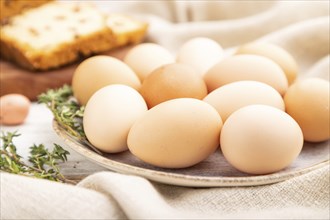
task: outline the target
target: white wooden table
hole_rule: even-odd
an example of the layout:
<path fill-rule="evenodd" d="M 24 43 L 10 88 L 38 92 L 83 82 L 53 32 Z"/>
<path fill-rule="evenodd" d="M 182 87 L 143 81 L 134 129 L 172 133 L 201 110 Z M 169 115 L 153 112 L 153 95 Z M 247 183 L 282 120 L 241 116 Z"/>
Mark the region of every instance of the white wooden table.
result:
<path fill-rule="evenodd" d="M 32 103 L 29 114 L 24 124 L 17 126 L 5 126 L 1 125 L 1 132 L 12 132 L 16 131 L 21 134 L 20 136 L 15 138 L 14 142 L 17 147 L 17 151 L 27 162 L 29 154 L 29 147 L 35 144 L 43 144 L 49 149 L 53 149 L 53 142 L 62 146 L 62 147 L 70 152 L 70 155 L 68 155 L 68 161 L 60 165 L 62 173 L 69 179 L 73 180 L 78 181 L 90 174 L 100 171 L 108 170 L 107 169 L 89 161 L 84 157 L 78 154 L 69 147 L 57 136 L 52 127 L 52 123 L 53 117 L 52 113 L 48 110 L 46 106 L 42 104 Z"/>

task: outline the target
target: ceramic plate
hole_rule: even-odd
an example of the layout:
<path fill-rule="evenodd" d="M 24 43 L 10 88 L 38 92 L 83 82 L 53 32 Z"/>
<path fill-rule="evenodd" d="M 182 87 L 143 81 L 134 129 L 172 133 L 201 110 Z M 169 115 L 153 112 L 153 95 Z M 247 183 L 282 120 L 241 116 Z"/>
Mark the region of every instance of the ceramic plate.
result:
<path fill-rule="evenodd" d="M 192 167 L 181 169 L 162 169 L 145 163 L 134 156 L 128 151 L 122 153 L 112 154 L 99 154 L 89 147 L 88 144 L 80 142 L 71 136 L 54 120 L 53 127 L 58 136 L 63 139 L 66 144 L 74 150 L 88 159 L 108 169 L 121 173 L 141 176 L 153 181 L 174 185 L 196 187 L 212 187 L 235 186 L 250 186 L 261 185 L 279 182 L 297 176 L 304 174 L 324 166 L 329 165 L 329 156 L 330 148 L 329 141 L 315 144 L 305 143 L 302 151 L 296 160 L 290 166 L 283 170 L 276 173 L 265 175 L 249 175 L 241 172 L 232 167 L 225 159 L 219 149 L 208 158 L 200 163 Z"/>

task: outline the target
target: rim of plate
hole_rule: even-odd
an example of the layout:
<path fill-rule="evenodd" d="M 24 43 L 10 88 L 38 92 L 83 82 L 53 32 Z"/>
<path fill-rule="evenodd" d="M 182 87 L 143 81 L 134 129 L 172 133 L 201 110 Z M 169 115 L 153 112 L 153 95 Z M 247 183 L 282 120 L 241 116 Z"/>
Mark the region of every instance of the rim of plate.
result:
<path fill-rule="evenodd" d="M 154 170 L 143 168 L 109 159 L 97 153 L 78 142 L 68 135 L 64 129 L 53 119 L 53 128 L 58 136 L 72 149 L 88 159 L 110 170 L 125 174 L 141 176 L 153 181 L 171 185 L 194 187 L 221 187 L 244 186 L 254 186 L 263 185 L 280 182 L 291 178 L 305 174 L 309 172 L 330 164 L 328 159 L 314 165 L 296 170 L 285 172 L 262 175 L 242 177 L 232 177 L 220 176 L 216 177 L 196 176 Z"/>

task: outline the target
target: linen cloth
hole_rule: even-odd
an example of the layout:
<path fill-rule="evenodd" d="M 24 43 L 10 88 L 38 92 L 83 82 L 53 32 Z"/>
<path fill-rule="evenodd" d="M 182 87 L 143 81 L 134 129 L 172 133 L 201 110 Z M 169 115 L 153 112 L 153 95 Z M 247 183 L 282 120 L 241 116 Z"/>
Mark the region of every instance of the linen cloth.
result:
<path fill-rule="evenodd" d="M 115 173 L 110 171 L 91 174 L 75 186 L 4 173 L 0 173 L 1 177 L 0 194 L 0 219 L 330 219 L 330 182 L 329 165 L 306 174 L 278 183 L 263 186 L 247 187 L 193 188 L 173 186 L 152 182 L 140 177 Z M 103 10 L 110 13 L 117 12 L 131 13 L 150 22 L 148 41 L 159 43 L 174 53 L 181 44 L 190 38 L 200 36 L 209 37 L 219 42 L 229 55 L 240 44 L 256 40 L 274 43 L 288 50 L 296 59 L 300 68 L 299 77 L 308 77 L 312 76 L 329 79 L 329 1 L 135 1 L 99 1 L 98 3 Z M 54 143 L 62 143 L 52 130 L 51 126 L 52 116 L 43 105 L 33 104 L 27 123 L 17 127 L 1 127 L 2 131 L 20 130 L 22 134 L 17 145 L 29 146 L 28 143 L 44 143 L 50 146 Z M 26 156 L 28 149 L 18 149 L 20 153 Z"/>

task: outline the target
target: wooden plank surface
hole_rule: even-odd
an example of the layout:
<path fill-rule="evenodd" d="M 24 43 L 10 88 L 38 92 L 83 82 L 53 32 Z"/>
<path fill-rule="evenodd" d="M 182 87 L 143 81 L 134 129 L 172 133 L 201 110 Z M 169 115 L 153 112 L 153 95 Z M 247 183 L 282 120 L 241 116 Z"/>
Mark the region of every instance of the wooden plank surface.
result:
<path fill-rule="evenodd" d="M 82 60 L 67 66 L 57 69 L 48 71 L 40 72 L 33 72 L 22 68 L 10 62 L 0 59 L 0 96 L 11 93 L 17 93 L 22 94 L 28 97 L 31 101 L 35 101 L 38 95 L 50 89 L 58 88 L 65 84 L 71 84 L 72 77 L 75 69 Z M 128 46 L 113 50 L 112 50 L 103 54 L 108 55 L 121 59 L 124 57 L 127 52 L 132 46 Z"/>

